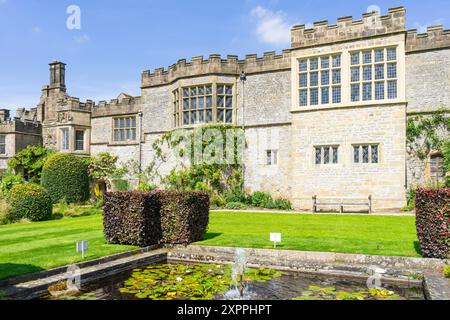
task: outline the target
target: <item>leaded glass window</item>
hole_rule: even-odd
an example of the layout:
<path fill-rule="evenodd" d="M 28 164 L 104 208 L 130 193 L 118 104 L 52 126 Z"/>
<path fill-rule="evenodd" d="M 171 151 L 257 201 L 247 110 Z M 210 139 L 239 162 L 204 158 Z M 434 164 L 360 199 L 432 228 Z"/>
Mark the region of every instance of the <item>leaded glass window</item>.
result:
<path fill-rule="evenodd" d="M 4 155 L 5 153 L 6 155 L 6 135 L 0 135 L 0 154 Z"/>
<path fill-rule="evenodd" d="M 397 57 L 397 48 L 385 48 L 383 49 L 378 49 L 362 51 L 351 53 L 350 58 L 351 70 L 350 68 L 351 78 L 351 101 L 356 102 L 361 100 L 366 101 L 376 100 L 397 99 L 397 65 L 396 61 Z M 362 96 L 358 99 L 358 94 L 357 83 L 362 91 Z M 359 57 L 363 59 L 360 61 Z"/>
<path fill-rule="evenodd" d="M 369 144 L 365 145 L 354 145 L 353 148 L 353 162 L 358 164 L 359 163 L 368 164 L 370 163 L 375 164 L 379 163 L 379 145 L 377 144 Z"/>
<path fill-rule="evenodd" d="M 75 150 L 78 151 L 83 151 L 84 149 L 84 137 L 85 131 L 81 130 L 76 130 L 75 133 Z"/>
<path fill-rule="evenodd" d="M 332 103 L 341 103 L 341 94 L 340 90 L 342 81 L 341 76 L 341 55 L 333 55 L 331 56 L 317 57 L 299 60 L 299 105 L 303 107 L 308 106 L 326 105 Z"/>
<path fill-rule="evenodd" d="M 173 92 L 174 124 L 175 127 L 180 126 L 214 123 L 214 114 L 218 123 L 233 123 L 233 86 L 225 84 L 206 84 L 182 88 Z M 216 87 L 216 95 L 213 96 L 213 87 Z M 179 97 L 179 91 L 181 94 L 181 100 Z M 180 100 L 182 105 L 180 110 Z M 215 98 L 215 105 L 213 102 Z"/>
<path fill-rule="evenodd" d="M 61 146 L 62 150 L 69 150 L 70 146 L 69 141 L 69 128 L 63 128 L 62 130 L 61 128 L 62 141 Z"/>
<path fill-rule="evenodd" d="M 337 164 L 339 159 L 338 154 L 339 147 L 337 146 L 317 146 L 319 147 L 315 147 L 315 164 L 319 165 L 320 164 Z"/>
<path fill-rule="evenodd" d="M 320 147 L 316 147 L 315 150 L 315 163 L 317 164 L 321 164 L 322 162 L 322 148 Z"/>
<path fill-rule="evenodd" d="M 233 123 L 233 92 L 232 85 L 217 85 L 217 123 Z"/>
<path fill-rule="evenodd" d="M 136 132 L 137 128 L 136 121 L 136 116 L 128 116 L 124 117 L 118 117 L 113 119 L 113 138 L 114 142 L 120 142 L 118 143 L 128 142 L 132 142 L 136 141 L 136 136 L 137 138 Z"/>

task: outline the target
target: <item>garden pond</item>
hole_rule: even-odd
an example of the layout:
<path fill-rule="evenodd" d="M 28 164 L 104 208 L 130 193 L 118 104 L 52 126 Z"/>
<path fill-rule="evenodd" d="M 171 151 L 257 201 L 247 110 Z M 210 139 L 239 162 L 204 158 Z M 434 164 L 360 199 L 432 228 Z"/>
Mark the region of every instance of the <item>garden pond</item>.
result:
<path fill-rule="evenodd" d="M 379 289 L 368 289 L 365 281 L 346 278 L 311 275 L 295 272 L 284 272 L 262 268 L 256 269 L 246 268 L 243 273 L 237 274 L 234 265 L 198 264 L 164 264 L 146 266 L 126 272 L 89 284 L 76 294 L 55 296 L 49 295 L 46 299 L 67 300 L 221 300 L 369 300 L 424 300 L 423 288 L 415 286 L 384 284 Z"/>

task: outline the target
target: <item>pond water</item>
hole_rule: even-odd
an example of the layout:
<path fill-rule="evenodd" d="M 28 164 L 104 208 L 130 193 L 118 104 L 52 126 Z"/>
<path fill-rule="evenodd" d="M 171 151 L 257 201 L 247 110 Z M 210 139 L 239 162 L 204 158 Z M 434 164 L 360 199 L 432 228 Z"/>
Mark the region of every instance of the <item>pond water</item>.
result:
<path fill-rule="evenodd" d="M 386 299 L 397 300 L 424 300 L 422 287 L 410 287 L 403 285 L 382 284 L 379 289 L 369 289 L 364 281 L 350 279 L 339 277 L 332 277 L 309 275 L 293 272 L 281 272 L 270 269 L 247 269 L 242 276 L 236 277 L 233 266 L 223 265 L 197 264 L 165 264 L 163 265 L 152 265 L 126 272 L 92 283 L 85 287 L 76 295 L 54 297 L 50 296 L 46 299 L 83 300 L 142 300 L 146 299 L 159 300 L 237 300 L 241 299 L 250 300 L 382 300 Z"/>

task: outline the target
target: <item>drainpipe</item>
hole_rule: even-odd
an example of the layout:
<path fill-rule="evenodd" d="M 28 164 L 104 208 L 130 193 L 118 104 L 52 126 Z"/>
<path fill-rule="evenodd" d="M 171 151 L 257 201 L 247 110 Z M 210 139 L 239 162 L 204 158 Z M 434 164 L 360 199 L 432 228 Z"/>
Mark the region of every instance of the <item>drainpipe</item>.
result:
<path fill-rule="evenodd" d="M 142 140 L 143 134 L 142 136 L 143 120 L 143 112 L 141 111 L 140 110 L 138 114 L 139 118 L 139 158 L 138 162 L 139 166 L 139 174 L 143 173 L 142 172 Z"/>
<path fill-rule="evenodd" d="M 245 191 L 245 83 L 247 79 L 246 76 L 246 72 L 242 71 L 240 76 L 240 80 L 242 84 L 242 97 L 243 95 L 242 104 L 242 128 L 244 136 L 244 149 L 242 155 L 242 190 L 243 194 Z"/>

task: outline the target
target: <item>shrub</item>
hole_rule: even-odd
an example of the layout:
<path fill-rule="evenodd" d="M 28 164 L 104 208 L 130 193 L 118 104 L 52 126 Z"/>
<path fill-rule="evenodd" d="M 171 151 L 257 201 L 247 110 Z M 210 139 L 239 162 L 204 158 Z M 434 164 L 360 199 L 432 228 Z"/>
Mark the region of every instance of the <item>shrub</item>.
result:
<path fill-rule="evenodd" d="M 166 191 L 152 191 L 150 192 L 111 192 L 104 195 L 104 229 L 106 238 L 109 243 L 135 245 L 143 247 L 156 244 L 188 244 L 192 242 L 201 240 L 206 231 L 209 220 L 209 197 L 206 192 Z"/>
<path fill-rule="evenodd" d="M 289 200 L 285 199 L 276 199 L 273 203 L 275 209 L 284 210 L 291 210 L 292 208 L 292 204 Z"/>
<path fill-rule="evenodd" d="M 416 195 L 416 219 L 417 231 L 423 257 L 432 258 L 446 259 L 450 257 L 450 189 L 431 190 L 427 189 L 418 189 Z"/>
<path fill-rule="evenodd" d="M 221 208 L 225 207 L 226 203 L 225 199 L 222 196 L 218 195 L 212 195 L 210 200 L 211 204 L 212 207 Z"/>
<path fill-rule="evenodd" d="M 33 221 L 43 221 L 49 219 L 52 214 L 52 200 L 47 191 L 43 188 L 37 185 L 31 184 L 25 185 L 17 185 L 12 188 L 8 201 L 10 207 L 8 211 L 8 218 L 12 221 L 17 221 L 23 219 L 27 219 Z"/>
<path fill-rule="evenodd" d="M 239 202 L 231 202 L 226 204 L 226 209 L 237 210 L 242 209 L 246 209 L 247 207 L 247 205 L 243 203 Z"/>
<path fill-rule="evenodd" d="M 129 183 L 127 180 L 121 179 L 117 179 L 113 180 L 114 189 L 117 191 L 122 192 L 129 191 L 130 189 Z"/>
<path fill-rule="evenodd" d="M 251 202 L 253 206 L 257 207 L 261 207 L 263 208 L 268 206 L 269 205 L 270 207 L 270 202 L 274 201 L 273 200 L 271 195 L 263 192 L 255 192 L 252 196 Z"/>
<path fill-rule="evenodd" d="M 143 247 L 158 244 L 162 236 L 160 216 L 160 207 L 159 200 L 156 193 L 142 192 L 109 192 L 104 195 L 104 207 L 103 205 L 104 217 L 103 221 L 105 237 L 108 243 L 114 244 L 133 245 Z"/>
<path fill-rule="evenodd" d="M 444 268 L 444 276 L 450 279 L 450 265 L 445 265 Z"/>
<path fill-rule="evenodd" d="M 25 182 L 24 181 L 23 177 L 19 174 L 6 173 L 2 178 L 1 182 L 0 183 L 0 188 L 2 195 L 7 196 L 11 190 L 15 185 L 23 184 Z"/>
<path fill-rule="evenodd" d="M 87 166 L 86 162 L 82 158 L 66 154 L 57 154 L 50 157 L 45 164 L 42 172 L 41 185 L 48 190 L 54 204 L 63 198 L 69 203 L 83 202 L 89 199 L 89 179 Z"/>

